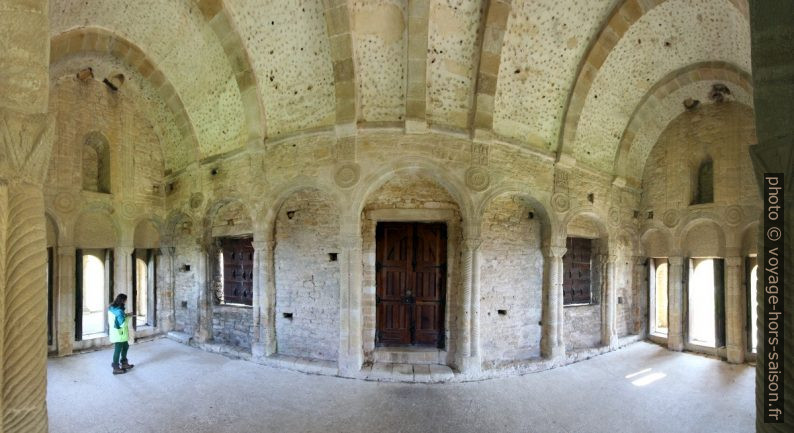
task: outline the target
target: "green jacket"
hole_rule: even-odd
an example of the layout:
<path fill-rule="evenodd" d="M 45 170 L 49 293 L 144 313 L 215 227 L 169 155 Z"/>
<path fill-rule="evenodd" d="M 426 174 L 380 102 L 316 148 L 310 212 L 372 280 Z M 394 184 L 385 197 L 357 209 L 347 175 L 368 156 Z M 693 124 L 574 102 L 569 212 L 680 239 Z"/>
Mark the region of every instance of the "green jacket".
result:
<path fill-rule="evenodd" d="M 111 343 L 127 342 L 129 338 L 129 319 L 126 315 L 124 309 L 112 306 L 108 310 L 109 339 Z"/>

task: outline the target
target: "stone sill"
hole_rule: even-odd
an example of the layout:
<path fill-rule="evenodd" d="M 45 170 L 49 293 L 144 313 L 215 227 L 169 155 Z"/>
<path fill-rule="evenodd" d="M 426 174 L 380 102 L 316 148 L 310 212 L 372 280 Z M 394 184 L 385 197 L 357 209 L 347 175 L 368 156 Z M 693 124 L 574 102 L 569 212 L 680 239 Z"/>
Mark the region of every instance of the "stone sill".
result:
<path fill-rule="evenodd" d="M 594 306 L 598 306 L 601 304 L 599 303 L 582 303 L 578 304 L 568 304 L 563 306 L 564 308 L 573 307 L 583 307 Z"/>
<path fill-rule="evenodd" d="M 222 308 L 237 309 L 253 309 L 253 305 L 240 304 L 228 303 L 224 303 L 222 304 L 214 304 L 214 307 Z"/>

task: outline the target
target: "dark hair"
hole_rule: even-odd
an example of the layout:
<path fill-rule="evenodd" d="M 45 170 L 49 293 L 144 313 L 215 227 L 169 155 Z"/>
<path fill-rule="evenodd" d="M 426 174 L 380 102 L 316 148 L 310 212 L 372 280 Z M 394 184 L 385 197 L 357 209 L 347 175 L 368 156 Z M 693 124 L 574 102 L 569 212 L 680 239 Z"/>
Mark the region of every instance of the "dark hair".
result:
<path fill-rule="evenodd" d="M 127 295 L 122 293 L 122 294 L 117 295 L 111 306 L 120 308 L 124 308 L 124 305 L 127 299 Z"/>

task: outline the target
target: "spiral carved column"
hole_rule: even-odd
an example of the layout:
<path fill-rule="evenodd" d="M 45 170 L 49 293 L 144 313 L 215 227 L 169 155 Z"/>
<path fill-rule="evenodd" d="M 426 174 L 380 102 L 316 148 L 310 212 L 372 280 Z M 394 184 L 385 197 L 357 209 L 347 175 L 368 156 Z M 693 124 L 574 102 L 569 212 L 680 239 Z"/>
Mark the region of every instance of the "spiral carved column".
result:
<path fill-rule="evenodd" d="M 460 337 L 457 346 L 459 360 L 458 361 L 459 368 L 464 368 L 463 365 L 471 356 L 471 352 L 472 310 L 472 289 L 473 263 L 474 251 L 479 244 L 479 240 L 468 238 L 463 240 L 463 249 L 461 259 L 461 267 L 462 293 L 460 299 L 460 320 L 459 333 Z"/>
<path fill-rule="evenodd" d="M 543 296 L 544 300 L 542 320 L 543 326 L 543 332 L 541 346 L 542 355 L 548 359 L 564 357 L 565 350 L 563 336 L 563 327 L 564 317 L 562 309 L 563 304 L 562 285 L 562 258 L 566 251 L 565 247 L 547 247 L 543 249 L 544 259 L 544 285 Z"/>
<path fill-rule="evenodd" d="M 46 263 L 46 241 L 43 193 L 40 186 L 24 184 L 11 184 L 8 188 L 7 247 L 6 266 L 7 283 L 5 297 L 5 322 L 3 342 L 3 425 L 5 432 L 47 432 L 46 387 L 46 310 L 47 302 L 45 273 Z"/>

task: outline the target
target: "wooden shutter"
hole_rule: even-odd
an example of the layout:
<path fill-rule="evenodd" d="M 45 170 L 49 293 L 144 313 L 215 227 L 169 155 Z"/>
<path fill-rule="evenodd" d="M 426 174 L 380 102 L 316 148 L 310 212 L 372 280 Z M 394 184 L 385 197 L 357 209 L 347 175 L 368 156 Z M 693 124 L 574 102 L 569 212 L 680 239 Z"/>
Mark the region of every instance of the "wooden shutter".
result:
<path fill-rule="evenodd" d="M 253 260 L 254 250 L 252 244 L 252 238 L 244 238 L 240 239 L 223 239 L 222 242 L 224 277 L 223 286 L 225 303 L 235 303 L 248 305 L 252 305 L 253 285 L 252 281 L 253 271 Z"/>
<path fill-rule="evenodd" d="M 563 257 L 563 290 L 564 304 L 585 304 L 591 302 L 591 239 L 577 238 L 568 238 L 566 242 L 567 251 Z"/>

